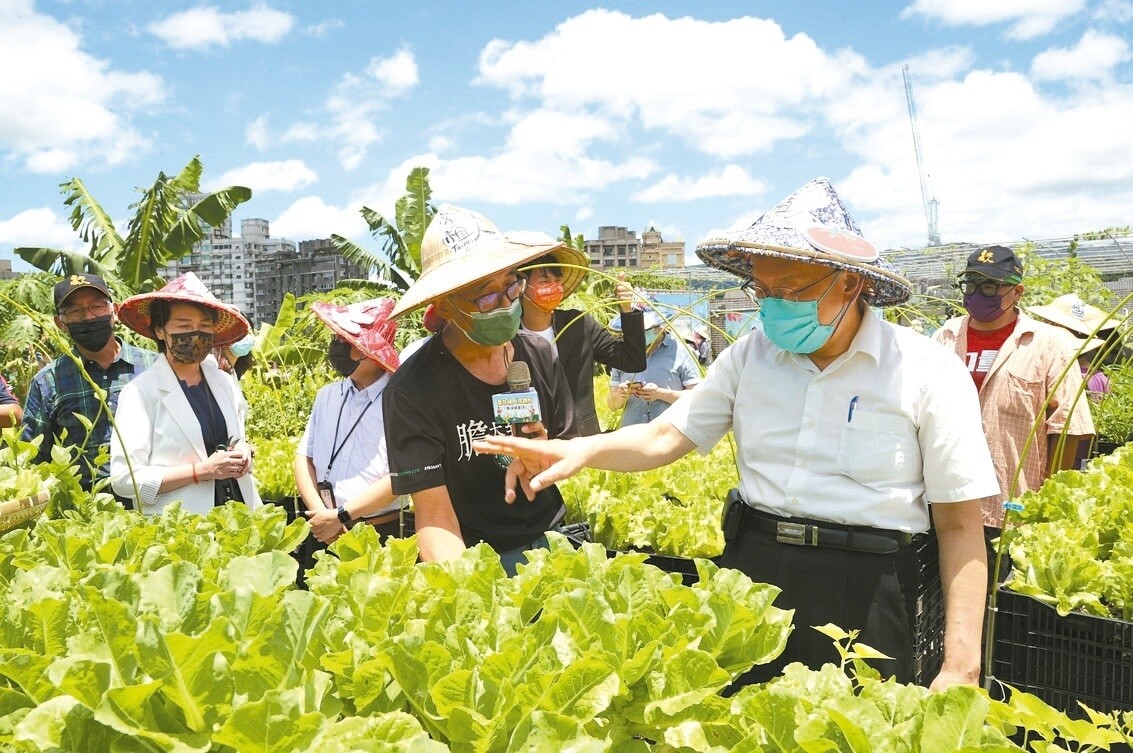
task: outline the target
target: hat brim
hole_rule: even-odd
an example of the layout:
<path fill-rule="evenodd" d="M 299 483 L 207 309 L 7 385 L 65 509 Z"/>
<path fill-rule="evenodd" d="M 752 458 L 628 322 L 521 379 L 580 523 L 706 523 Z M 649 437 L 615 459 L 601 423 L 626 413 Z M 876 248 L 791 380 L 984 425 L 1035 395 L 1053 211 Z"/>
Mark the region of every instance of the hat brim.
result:
<path fill-rule="evenodd" d="M 1048 304 L 1029 307 L 1025 308 L 1028 313 L 1050 323 L 1063 327 L 1084 336 L 1088 336 L 1116 328 L 1117 324 L 1106 318 L 1093 317 L 1089 322 L 1077 319 L 1066 314 L 1058 308 Z"/>
<path fill-rule="evenodd" d="M 588 255 L 572 247 L 562 244 L 548 252 L 561 266 L 563 293 L 563 299 L 567 298 L 575 292 L 587 274 L 590 263 L 590 259 Z"/>
<path fill-rule="evenodd" d="M 156 291 L 132 296 L 121 303 L 118 312 L 118 317 L 128 328 L 152 340 L 158 340 L 152 326 L 151 308 L 153 302 L 157 300 L 192 303 L 212 309 L 217 312 L 217 319 L 214 331 L 214 346 L 220 347 L 229 345 L 243 338 L 250 330 L 250 323 L 236 308 L 218 301 L 211 301 L 192 294 L 175 292 L 169 293 Z"/>
<path fill-rule="evenodd" d="M 397 318 L 443 296 L 512 268 L 521 267 L 525 263 L 564 247 L 562 243 L 530 244 L 504 239 L 496 249 L 451 259 L 437 267 L 422 274 L 402 296 L 392 310 L 391 318 Z"/>
<path fill-rule="evenodd" d="M 815 249 L 800 249 L 776 245 L 724 239 L 708 239 L 697 246 L 696 255 L 707 264 L 747 280 L 751 280 L 753 263 L 756 255 L 815 264 L 863 275 L 872 283 L 862 295 L 862 299 L 871 306 L 880 308 L 902 304 L 912 296 L 912 284 L 890 264 L 879 256 L 875 261 L 856 263 L 846 258 Z"/>
<path fill-rule="evenodd" d="M 375 362 L 387 372 L 395 372 L 400 364 L 399 357 L 395 347 L 389 342 L 377 335 L 371 338 L 365 338 L 347 331 L 333 319 L 332 305 L 321 302 L 313 302 L 310 310 L 337 336 L 357 349 L 366 357 Z"/>

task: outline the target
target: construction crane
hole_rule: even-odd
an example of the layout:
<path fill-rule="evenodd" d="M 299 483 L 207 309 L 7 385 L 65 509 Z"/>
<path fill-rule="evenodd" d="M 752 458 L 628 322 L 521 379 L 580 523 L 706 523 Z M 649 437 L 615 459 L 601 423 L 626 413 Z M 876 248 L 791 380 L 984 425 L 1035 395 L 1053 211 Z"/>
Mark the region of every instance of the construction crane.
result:
<path fill-rule="evenodd" d="M 933 246 L 940 245 L 940 237 L 937 223 L 939 202 L 932 196 L 923 162 L 917 115 L 908 64 L 902 65 L 902 71 L 915 153 L 924 210 L 927 225 L 928 245 Z"/>

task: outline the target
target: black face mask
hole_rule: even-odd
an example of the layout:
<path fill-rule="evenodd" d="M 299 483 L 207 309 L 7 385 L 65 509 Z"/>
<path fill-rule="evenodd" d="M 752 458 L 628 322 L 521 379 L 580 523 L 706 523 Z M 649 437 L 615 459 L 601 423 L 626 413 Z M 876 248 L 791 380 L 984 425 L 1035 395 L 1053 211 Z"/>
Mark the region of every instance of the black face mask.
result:
<path fill-rule="evenodd" d="M 213 349 L 214 333 L 199 331 L 169 334 L 170 341 L 166 346 L 174 360 L 186 364 L 199 363 L 205 359 Z"/>
<path fill-rule="evenodd" d="M 78 346 L 89 352 L 98 352 L 107 345 L 113 333 L 112 316 L 106 316 L 66 325 L 68 334 Z"/>
<path fill-rule="evenodd" d="M 360 362 L 355 360 L 350 357 L 351 345 L 337 338 L 333 338 L 330 344 L 328 352 L 328 360 L 335 371 L 345 378 L 349 377 L 356 369 Z"/>

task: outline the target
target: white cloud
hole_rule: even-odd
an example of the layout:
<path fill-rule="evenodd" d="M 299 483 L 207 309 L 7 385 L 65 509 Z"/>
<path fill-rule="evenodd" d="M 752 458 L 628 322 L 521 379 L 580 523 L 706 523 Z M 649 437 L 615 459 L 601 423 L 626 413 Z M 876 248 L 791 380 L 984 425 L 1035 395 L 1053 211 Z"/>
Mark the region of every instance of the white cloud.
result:
<path fill-rule="evenodd" d="M 1053 48 L 1037 54 L 1032 62 L 1030 75 L 1039 80 L 1087 79 L 1102 80 L 1111 78 L 1114 67 L 1131 59 L 1129 44 L 1121 37 L 1092 30 L 1087 30 L 1075 46 L 1070 48 Z"/>
<path fill-rule="evenodd" d="M 1110 21 L 1121 24 L 1127 23 L 1133 20 L 1133 3 L 1128 0 L 1102 0 L 1095 9 L 1093 14 L 1093 18 L 1100 21 Z"/>
<path fill-rule="evenodd" d="M 268 128 L 268 117 L 265 115 L 261 115 L 247 125 L 245 131 L 245 142 L 260 151 L 266 150 L 270 145 L 270 138 Z"/>
<path fill-rule="evenodd" d="M 203 50 L 213 46 L 227 47 L 235 42 L 249 40 L 264 43 L 275 43 L 284 38 L 295 26 L 295 19 L 291 14 L 259 4 L 246 11 L 225 13 L 213 6 L 201 6 L 172 15 L 148 25 L 147 29 L 173 49 Z"/>
<path fill-rule="evenodd" d="M 584 222 L 592 218 L 594 214 L 593 206 L 585 206 L 578 209 L 574 217 L 575 222 Z"/>
<path fill-rule="evenodd" d="M 70 226 L 66 218 L 58 215 L 50 208 L 37 208 L 23 211 L 7 220 L 0 220 L 0 245 L 14 247 L 36 247 L 59 248 L 67 250 L 79 250 L 85 247 L 80 237 Z"/>
<path fill-rule="evenodd" d="M 530 202 L 545 202 L 559 204 L 584 202 L 593 193 L 625 181 L 644 178 L 656 172 L 656 164 L 650 158 L 628 155 L 620 162 L 590 156 L 588 150 L 594 142 L 616 139 L 618 133 L 610 122 L 595 116 L 541 109 L 517 117 L 502 151 L 488 156 L 467 156 L 449 159 L 438 159 L 431 176 L 432 185 L 438 193 L 454 201 L 476 200 L 508 205 Z"/>
<path fill-rule="evenodd" d="M 344 27 L 344 22 L 339 19 L 329 19 L 325 21 L 305 27 L 303 31 L 310 36 L 321 37 L 331 31 Z"/>
<path fill-rule="evenodd" d="M 246 134 L 249 141 L 254 137 L 256 145 L 262 149 L 271 143 L 324 142 L 334 145 L 341 166 L 348 171 L 356 170 L 365 158 L 370 147 L 381 141 L 382 136 L 377 121 L 378 115 L 388 109 L 389 101 L 408 92 L 418 83 L 416 63 L 411 52 L 403 48 L 387 58 L 372 58 L 362 75 L 347 72 L 326 97 L 320 112 L 329 113 L 329 120 L 312 119 L 291 124 L 282 134 L 275 136 L 268 132 L 265 117 L 253 122 L 255 129 Z"/>
<path fill-rule="evenodd" d="M 414 56 L 408 49 L 402 48 L 391 57 L 371 60 L 367 72 L 385 88 L 391 97 L 411 89 L 419 83 L 418 70 Z"/>
<path fill-rule="evenodd" d="M 455 142 L 450 137 L 438 134 L 433 136 L 429 139 L 428 146 L 429 151 L 438 153 L 450 151 L 455 146 Z"/>
<path fill-rule="evenodd" d="M 318 175 L 302 161 L 294 160 L 271 162 L 254 162 L 228 171 L 209 183 L 207 190 L 212 190 L 231 185 L 242 185 L 250 188 L 256 193 L 271 191 L 295 191 L 306 187 L 318 181 Z"/>
<path fill-rule="evenodd" d="M 158 104 L 165 98 L 163 79 L 148 72 L 132 73 L 114 69 L 105 61 L 82 51 L 82 39 L 73 30 L 48 16 L 35 13 L 30 3 L 8 3 L 0 8 L 0 70 L 6 71 L 0 79 L 0 149 L 23 161 L 31 172 L 59 172 L 90 161 L 114 166 L 147 151 L 150 143 L 130 125 L 132 114 Z"/>
<path fill-rule="evenodd" d="M 1051 237 L 1128 223 L 1128 208 L 1133 200 L 1133 140 L 1128 139 L 1128 123 L 1133 121 L 1133 85 L 1120 84 L 1050 96 L 1019 73 L 976 70 L 959 79 L 919 83 L 916 94 L 920 131 L 931 192 L 939 201 L 939 229 L 944 242 L 1004 240 L 1023 237 Z M 923 245 L 927 232 L 912 141 L 903 99 L 891 96 L 900 83 L 900 72 L 892 68 L 881 71 L 870 85 L 846 94 L 853 107 L 840 104 L 827 112 L 844 147 L 857 157 L 857 165 L 846 177 L 830 176 L 868 236 L 880 247 Z"/>
<path fill-rule="evenodd" d="M 951 26 L 982 26 L 1007 23 L 1011 24 L 1006 36 L 1013 39 L 1028 39 L 1051 32 L 1060 22 L 1082 11 L 1087 6 L 1084 0 L 974 0 L 915 0 L 900 13 L 902 20 L 917 15 Z"/>
<path fill-rule="evenodd" d="M 698 178 L 680 177 L 671 173 L 657 183 L 633 195 L 633 200 L 642 202 L 688 201 L 707 198 L 760 195 L 766 191 L 767 186 L 764 181 L 754 179 L 741 166 L 730 164 L 717 171 L 711 172 Z"/>
<path fill-rule="evenodd" d="M 869 70 L 860 56 L 845 50 L 830 54 L 820 49 L 811 38 L 801 33 L 788 38 L 775 21 L 747 17 L 712 23 L 689 18 L 669 19 L 659 14 L 637 19 L 620 12 L 593 9 L 565 21 L 536 42 L 493 40 L 481 52 L 477 83 L 505 88 L 515 100 L 534 98 L 544 105 L 575 111 L 588 107 L 613 123 L 637 120 L 646 129 L 677 135 L 695 149 L 725 158 L 767 151 L 778 142 L 806 134 L 815 104 L 842 90 L 853 77 Z M 579 50 L 602 50 L 601 54 L 580 54 Z"/>
<path fill-rule="evenodd" d="M 280 238 L 307 239 L 325 238 L 334 233 L 357 240 L 367 235 L 367 227 L 358 212 L 361 204 L 352 204 L 346 207 L 337 207 L 326 204 L 322 198 L 315 196 L 308 196 L 295 201 L 270 223 L 273 235 Z"/>

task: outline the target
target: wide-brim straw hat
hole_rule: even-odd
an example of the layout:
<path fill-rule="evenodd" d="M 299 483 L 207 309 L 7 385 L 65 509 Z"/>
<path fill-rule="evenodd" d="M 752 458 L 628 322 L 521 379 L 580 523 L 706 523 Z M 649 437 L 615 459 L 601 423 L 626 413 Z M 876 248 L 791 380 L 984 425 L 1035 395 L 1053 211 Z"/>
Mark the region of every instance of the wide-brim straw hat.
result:
<path fill-rule="evenodd" d="M 154 340 L 158 339 L 152 328 L 151 305 L 156 300 L 165 300 L 171 302 L 187 302 L 211 308 L 217 312 L 217 319 L 214 331 L 214 345 L 218 347 L 229 345 L 243 338 L 251 329 L 249 322 L 236 307 L 221 301 L 214 296 L 194 273 L 187 272 L 156 291 L 131 296 L 121 303 L 118 314 L 119 319 L 135 332 Z"/>
<path fill-rule="evenodd" d="M 1056 298 L 1048 304 L 1029 307 L 1025 308 L 1028 313 L 1050 323 L 1063 327 L 1083 336 L 1087 336 L 1117 327 L 1117 322 L 1110 321 L 1110 315 L 1102 309 L 1086 303 L 1074 292 Z"/>
<path fill-rule="evenodd" d="M 559 241 L 554 241 L 548 236 L 542 233 L 523 231 L 510 231 L 504 236 L 510 241 L 514 241 L 530 244 L 559 244 L 548 253 L 560 266 L 563 291 L 563 299 L 567 298 L 575 292 L 587 274 L 590 263 L 590 259 L 588 255 Z"/>
<path fill-rule="evenodd" d="M 882 258 L 875 247 L 864 238 L 828 179 L 816 178 L 797 190 L 760 217 L 747 229 L 702 241 L 695 252 L 707 264 L 748 280 L 752 279 L 752 268 L 755 257 L 766 256 L 816 264 L 863 275 L 868 283 L 861 297 L 871 306 L 880 307 L 898 305 L 908 300 L 912 293 L 911 284 L 890 264 Z"/>
<path fill-rule="evenodd" d="M 422 273 L 394 306 L 391 316 L 395 318 L 447 294 L 528 262 L 563 247 L 560 243 L 547 238 L 531 243 L 508 239 L 490 220 L 473 211 L 445 204 L 438 209 L 425 232 L 421 246 Z"/>
<path fill-rule="evenodd" d="M 397 323 L 389 318 L 394 305 L 393 299 L 378 298 L 345 305 L 322 302 L 313 302 L 310 310 L 339 337 L 353 346 L 388 372 L 394 372 L 399 367 L 399 358 L 394 343 Z"/>

